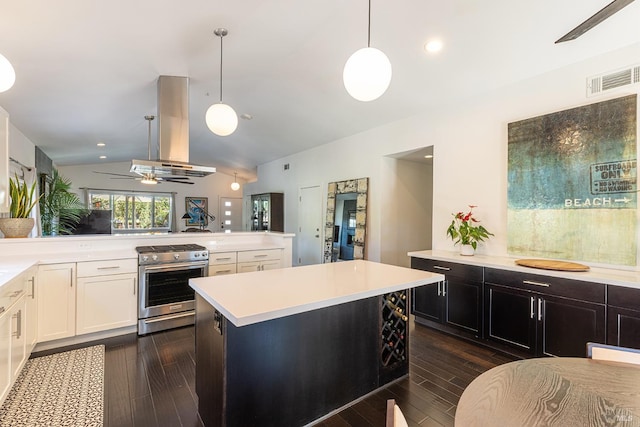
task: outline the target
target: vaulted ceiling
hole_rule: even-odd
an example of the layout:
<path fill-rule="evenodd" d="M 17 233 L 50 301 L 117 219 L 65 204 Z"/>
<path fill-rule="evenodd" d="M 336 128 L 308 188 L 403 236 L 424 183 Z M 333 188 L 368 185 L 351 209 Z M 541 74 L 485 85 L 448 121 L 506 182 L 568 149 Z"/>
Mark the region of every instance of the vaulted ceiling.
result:
<path fill-rule="evenodd" d="M 575 41 L 554 45 L 554 41 L 607 4 L 608 0 L 544 0 L 524 2 L 509 0 L 407 0 L 401 1 L 371 0 L 371 45 L 385 51 L 394 68 L 390 89 L 378 100 L 366 103 L 353 100 L 343 88 L 342 69 L 349 56 L 367 43 L 367 0 L 187 0 L 114 0 L 101 2 L 81 0 L 26 0 L 4 2 L 0 8 L 0 52 L 11 61 L 18 77 L 13 88 L 0 94 L 0 105 L 10 113 L 13 124 L 60 165 L 121 161 L 147 157 L 147 125 L 143 116 L 156 114 L 156 81 L 159 75 L 190 76 L 190 122 L 191 162 L 249 173 L 259 164 L 330 142 L 447 103 L 470 97 L 640 41 L 640 3 L 636 1 Z M 211 134 L 204 122 L 205 110 L 219 98 L 220 41 L 212 32 L 217 27 L 227 27 L 229 34 L 224 40 L 224 99 L 239 115 L 249 114 L 252 120 L 241 119 L 237 131 L 227 138 Z M 438 54 L 426 54 L 423 43 L 435 37 L 442 39 L 445 48 Z M 97 160 L 100 154 L 106 154 L 107 160 Z M 101 141 L 106 147 L 95 147 Z"/>

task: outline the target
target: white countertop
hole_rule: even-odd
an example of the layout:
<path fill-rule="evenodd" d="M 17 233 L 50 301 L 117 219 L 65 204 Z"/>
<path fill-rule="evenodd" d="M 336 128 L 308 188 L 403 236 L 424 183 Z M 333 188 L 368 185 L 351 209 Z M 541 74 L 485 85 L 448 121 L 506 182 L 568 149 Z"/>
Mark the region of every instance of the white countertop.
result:
<path fill-rule="evenodd" d="M 417 251 L 407 253 L 410 257 L 425 258 L 471 265 L 490 267 L 511 271 L 577 280 L 606 284 L 629 287 L 640 289 L 640 272 L 629 270 L 622 270 L 594 267 L 590 267 L 590 270 L 585 272 L 569 272 L 549 270 L 526 267 L 515 264 L 515 260 L 531 257 L 503 257 L 483 255 L 463 256 L 456 252 L 429 250 Z"/>
<path fill-rule="evenodd" d="M 243 326 L 344 303 L 444 280 L 443 275 L 362 260 L 358 260 L 237 274 L 191 279 L 190 284 L 198 294 L 219 311 L 236 326 Z"/>

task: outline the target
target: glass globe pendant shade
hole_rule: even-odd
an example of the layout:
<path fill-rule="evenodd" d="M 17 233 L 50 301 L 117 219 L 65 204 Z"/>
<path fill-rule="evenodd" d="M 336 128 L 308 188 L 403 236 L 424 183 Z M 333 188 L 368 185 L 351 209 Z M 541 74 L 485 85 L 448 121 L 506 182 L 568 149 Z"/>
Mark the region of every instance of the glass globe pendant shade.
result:
<path fill-rule="evenodd" d="M 226 104 L 218 103 L 210 106 L 207 111 L 205 118 L 208 128 L 215 134 L 221 136 L 227 136 L 231 134 L 236 130 L 238 123 L 238 118 L 236 113 L 233 108 Z"/>
<path fill-rule="evenodd" d="M 241 185 L 237 182 L 233 182 L 231 185 L 231 189 L 234 191 L 235 191 L 239 190 L 240 186 Z"/>
<path fill-rule="evenodd" d="M 387 89 L 390 83 L 392 75 L 392 67 L 390 62 L 386 55 L 381 51 L 375 48 L 367 47 L 356 51 L 346 62 L 343 73 L 343 79 L 344 85 L 347 91 L 353 98 L 363 102 L 374 100 L 381 96 Z"/>
<path fill-rule="evenodd" d="M 0 92 L 6 91 L 12 87 L 15 81 L 15 77 L 16 77 L 14 69 L 11 64 L 4 56 L 0 54 Z"/>

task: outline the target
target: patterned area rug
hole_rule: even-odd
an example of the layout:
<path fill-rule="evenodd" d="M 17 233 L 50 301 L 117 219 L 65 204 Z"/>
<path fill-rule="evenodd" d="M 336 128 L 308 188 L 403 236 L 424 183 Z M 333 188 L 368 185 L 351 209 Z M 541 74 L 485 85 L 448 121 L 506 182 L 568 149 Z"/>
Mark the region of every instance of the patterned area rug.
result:
<path fill-rule="evenodd" d="M 90 347 L 36 358 L 28 360 L 16 381 L 0 410 L 0 426 L 103 426 L 103 401 L 104 359 L 105 349 L 103 345 Z"/>

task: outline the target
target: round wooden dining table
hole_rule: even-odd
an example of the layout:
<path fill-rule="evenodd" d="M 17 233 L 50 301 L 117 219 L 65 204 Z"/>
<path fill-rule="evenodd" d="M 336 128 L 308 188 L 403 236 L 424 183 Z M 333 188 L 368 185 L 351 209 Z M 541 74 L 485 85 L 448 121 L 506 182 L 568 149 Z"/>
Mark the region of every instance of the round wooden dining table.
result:
<path fill-rule="evenodd" d="M 584 358 L 549 357 L 523 360 L 500 365 L 478 376 L 464 391 L 459 401 L 455 416 L 455 427 L 480 426 L 581 426 L 640 426 L 640 365 L 635 365 L 595 360 Z"/>

